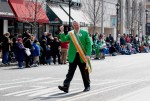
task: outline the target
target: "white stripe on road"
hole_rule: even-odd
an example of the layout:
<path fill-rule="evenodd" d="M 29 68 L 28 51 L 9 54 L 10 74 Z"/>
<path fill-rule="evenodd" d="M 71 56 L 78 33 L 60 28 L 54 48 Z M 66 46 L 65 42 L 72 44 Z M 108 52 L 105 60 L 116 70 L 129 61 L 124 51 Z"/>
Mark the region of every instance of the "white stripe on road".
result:
<path fill-rule="evenodd" d="M 70 97 L 64 98 L 56 101 L 73 101 L 79 99 L 80 99 L 91 96 L 92 95 L 97 95 L 97 94 L 112 90 L 122 87 L 124 87 L 130 85 L 135 84 L 139 82 L 141 82 L 141 79 L 140 81 L 136 81 L 124 83 L 119 84 L 111 86 L 96 90 L 84 93 L 81 93 L 81 94 Z"/>
<path fill-rule="evenodd" d="M 13 95 L 16 96 L 21 96 L 28 95 L 40 92 L 44 91 L 42 90 L 48 90 L 48 88 L 42 88 L 44 89 L 34 90 L 36 91 L 32 91 L 28 92 L 30 91 L 19 94 Z M 50 92 L 54 90 L 52 90 L 53 88 L 49 88 L 49 90 L 51 89 L 51 91 Z M 55 88 L 56 90 L 56 87 Z M 47 92 L 48 92 L 48 91 L 47 91 Z"/>
<path fill-rule="evenodd" d="M 33 94 L 29 95 L 30 97 L 37 96 L 49 93 L 54 92 L 59 89 L 56 87 L 52 87 L 54 88 L 43 89 L 40 91 Z"/>
<path fill-rule="evenodd" d="M 0 86 L 5 85 L 17 84 L 24 83 L 33 82 L 40 81 L 44 80 L 51 79 L 51 77 L 46 77 L 48 78 L 42 78 L 34 79 L 26 81 L 14 82 L 8 83 L 0 84 Z"/>
<path fill-rule="evenodd" d="M 7 80 L 0 80 L 0 82 L 3 81 L 3 82 L 6 81 L 12 81 L 10 82 L 14 81 L 27 80 L 29 80 L 29 78 L 22 78 L 20 79 Z"/>
<path fill-rule="evenodd" d="M 141 94 L 142 91 L 142 95 L 144 91 L 149 91 L 147 90 L 150 89 L 150 87 L 145 87 L 147 88 L 143 88 L 132 92 L 127 94 L 120 97 L 117 97 L 117 98 L 110 101 L 127 101 L 123 99 L 127 99 L 131 97 L 136 96 L 140 94 Z M 144 99 L 142 100 L 144 101 Z M 147 92 L 147 93 L 148 93 L 149 92 Z"/>
<path fill-rule="evenodd" d="M 38 86 L 40 87 L 37 86 L 36 88 L 32 89 L 25 90 L 16 92 L 10 93 L 3 95 L 4 96 L 9 96 L 18 94 L 27 92 L 36 91 L 47 87 L 42 87 Z"/>
<path fill-rule="evenodd" d="M 18 86 L 13 86 L 2 88 L 0 88 L 0 91 L 8 89 L 13 88 L 21 87 L 23 85 L 16 85 Z"/>
<path fill-rule="evenodd" d="M 64 80 L 62 79 L 58 79 L 60 80 L 53 80 L 45 82 L 41 82 L 41 84 L 49 84 L 53 83 Z"/>

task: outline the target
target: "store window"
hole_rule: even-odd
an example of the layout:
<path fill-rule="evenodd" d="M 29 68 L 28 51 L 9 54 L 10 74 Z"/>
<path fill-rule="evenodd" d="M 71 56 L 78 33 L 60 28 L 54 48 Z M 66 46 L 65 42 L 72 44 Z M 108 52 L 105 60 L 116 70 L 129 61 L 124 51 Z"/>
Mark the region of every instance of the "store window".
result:
<path fill-rule="evenodd" d="M 49 33 L 53 33 L 53 26 L 51 24 L 49 27 Z"/>
<path fill-rule="evenodd" d="M 58 36 L 59 34 L 59 26 L 54 26 L 54 36 Z"/>
<path fill-rule="evenodd" d="M 9 33 L 14 34 L 14 20 L 8 20 L 8 32 L 11 32 Z"/>
<path fill-rule="evenodd" d="M 24 25 L 24 27 L 23 31 L 29 30 L 30 32 L 31 33 L 32 33 L 32 29 L 31 24 L 27 23 L 22 24 Z"/>
<path fill-rule="evenodd" d="M 1 25 L 0 34 L 0 43 L 2 41 L 3 35 L 4 34 L 3 31 L 3 21 L 4 20 L 0 19 L 0 27 Z"/>
<path fill-rule="evenodd" d="M 6 2 L 8 0 L 0 0 L 0 2 Z"/>
<path fill-rule="evenodd" d="M 42 35 L 46 30 L 46 24 L 39 24 L 39 27 L 38 38 L 42 37 Z"/>
<path fill-rule="evenodd" d="M 19 34 L 23 34 L 23 23 L 19 22 L 18 21 L 17 26 L 16 32 Z"/>

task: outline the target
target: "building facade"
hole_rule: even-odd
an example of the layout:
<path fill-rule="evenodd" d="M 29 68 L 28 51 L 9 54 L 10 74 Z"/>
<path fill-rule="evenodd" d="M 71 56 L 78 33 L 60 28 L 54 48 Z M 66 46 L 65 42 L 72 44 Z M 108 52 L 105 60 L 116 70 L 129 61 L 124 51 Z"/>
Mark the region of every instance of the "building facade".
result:
<path fill-rule="evenodd" d="M 140 37 L 146 33 L 146 27 L 148 31 L 150 34 L 150 30 L 149 17 L 146 25 L 146 14 L 145 9 L 149 9 L 150 12 L 150 0 L 90 0 L 93 1 L 99 1 L 100 6 L 98 14 L 100 15 L 97 18 L 98 20 L 95 25 L 96 26 L 94 34 L 96 32 L 104 34 L 105 34 L 106 37 L 108 34 L 112 34 L 112 35 L 116 40 L 117 35 L 120 34 L 130 34 L 134 35 L 138 34 L 139 38 Z M 33 30 L 32 26 L 28 23 L 24 23 L 24 25 L 20 20 L 22 19 L 18 19 L 17 11 L 19 7 L 15 10 L 13 6 L 10 7 L 11 3 L 10 1 L 16 1 L 14 0 L 0 0 L 0 24 L 2 27 L 0 31 L 0 35 L 2 35 L 6 32 L 8 31 L 12 33 L 21 33 L 25 30 L 28 29 Z M 66 6 L 62 6 L 58 5 L 58 7 L 54 6 L 50 6 L 48 3 L 49 10 L 51 10 L 53 14 L 53 15 L 49 14 L 49 12 L 46 8 L 47 5 L 46 0 L 38 0 L 36 1 L 40 1 L 42 6 L 47 13 L 49 20 L 49 22 L 43 26 L 41 21 L 38 27 L 44 30 L 39 31 L 41 35 L 41 31 L 45 31 L 53 33 L 59 33 L 59 26 L 63 24 L 66 26 L 66 31 L 68 28 L 69 21 L 68 16 L 68 7 Z M 72 0 L 74 1 L 81 2 L 82 8 L 77 10 L 78 9 L 72 9 L 71 7 L 71 20 L 79 20 L 80 23 L 81 21 L 81 26 L 86 29 L 88 28 L 89 31 L 92 35 L 94 30 L 93 25 L 93 20 L 94 16 L 93 15 L 91 19 L 84 11 L 85 6 L 84 3 L 85 3 L 87 7 L 88 5 L 92 6 L 94 5 L 93 3 L 89 4 L 84 2 L 89 2 L 89 0 Z M 119 3 L 118 14 L 117 13 L 116 4 Z M 90 28 L 87 24 L 91 24 Z M 8 5 L 4 7 L 3 6 L 3 5 Z M 3 8 L 8 8 L 6 9 L 1 9 Z M 8 11 L 3 11 L 3 10 L 7 10 Z M 18 0 L 21 1 L 23 0 Z M 10 2 L 9 4 L 7 3 Z M 65 16 L 60 16 L 63 15 Z M 57 23 L 60 22 L 62 23 Z"/>
<path fill-rule="evenodd" d="M 146 29 L 145 29 L 148 35 L 150 35 L 150 0 L 146 0 L 145 2 L 146 8 L 145 12 L 146 14 L 146 19 L 147 17 L 146 22 L 146 26 L 145 24 Z"/>
<path fill-rule="evenodd" d="M 138 35 L 141 40 L 141 38 L 144 34 L 145 36 L 145 19 L 146 21 L 145 14 L 145 1 L 143 0 L 118 0 L 119 5 L 120 3 L 119 16 L 120 14 L 119 19 L 120 19 L 119 21 L 119 25 L 117 25 L 121 27 L 117 30 L 119 30 L 118 32 L 121 34 L 129 34 L 134 35 L 132 36 Z"/>
<path fill-rule="evenodd" d="M 10 33 L 14 31 L 14 26 L 15 16 L 10 6 L 7 1 L 8 0 L 0 0 L 0 41 L 1 43 L 3 34 L 9 31 Z"/>
<path fill-rule="evenodd" d="M 28 0 L 0 0 L 0 33 L 0 42 L 2 41 L 3 35 L 4 33 L 9 32 L 12 34 L 16 34 L 15 33 L 19 34 L 23 34 L 25 32 L 23 31 L 29 30 L 33 35 L 35 31 L 35 29 L 38 36 L 44 32 L 46 31 L 46 25 L 48 25 L 49 21 L 48 17 L 47 17 L 46 13 L 43 8 L 44 8 L 45 2 L 42 0 L 41 1 L 41 3 L 39 3 L 39 0 L 37 0 L 37 3 L 35 3 L 30 0 L 29 1 L 28 3 Z M 36 24 L 36 29 L 34 26 L 34 18 L 37 23 Z M 36 5 L 38 6 L 37 10 L 34 10 L 34 9 Z M 36 14 L 35 13 L 35 11 L 37 11 Z M 37 16 L 34 16 L 35 14 Z"/>
<path fill-rule="evenodd" d="M 58 36 L 59 34 L 59 30 L 60 32 L 59 27 L 62 25 L 64 25 L 65 34 L 66 33 L 73 28 L 71 28 L 71 24 L 74 19 L 75 20 L 79 22 L 81 27 L 83 27 L 81 28 L 87 30 L 89 25 L 91 24 L 85 20 L 84 17 L 83 13 L 81 9 L 79 9 L 78 5 L 80 2 L 79 0 L 75 0 L 71 2 L 71 6 L 69 8 L 69 2 L 64 0 L 65 1 L 59 0 L 47 0 L 47 4 L 46 8 L 47 16 L 48 16 L 50 21 L 49 26 L 49 32 L 53 34 L 54 36 Z M 70 14 L 70 18 L 69 20 L 69 16 Z M 70 8 L 70 13 L 69 11 Z"/>
<path fill-rule="evenodd" d="M 99 13 L 102 15 L 99 17 L 100 21 L 96 24 L 96 32 L 100 33 L 105 34 L 106 37 L 108 34 L 112 34 L 112 35 L 116 40 L 117 35 L 120 34 L 130 34 L 134 35 L 138 34 L 140 38 L 144 33 L 145 35 L 145 1 L 143 0 L 100 0 L 100 4 Z M 90 28 L 89 30 L 91 34 L 93 32 L 92 30 L 94 29 Z M 88 0 L 83 0 L 84 2 L 88 2 Z M 98 4 L 97 0 L 92 0 L 96 2 L 97 2 L 97 6 Z M 94 20 L 92 19 L 90 20 L 92 20 L 91 22 Z M 90 7 L 92 5 L 91 3 Z M 118 6 L 115 5 L 118 4 Z M 87 4 L 86 6 L 88 6 Z M 83 8 L 84 10 L 84 7 Z"/>

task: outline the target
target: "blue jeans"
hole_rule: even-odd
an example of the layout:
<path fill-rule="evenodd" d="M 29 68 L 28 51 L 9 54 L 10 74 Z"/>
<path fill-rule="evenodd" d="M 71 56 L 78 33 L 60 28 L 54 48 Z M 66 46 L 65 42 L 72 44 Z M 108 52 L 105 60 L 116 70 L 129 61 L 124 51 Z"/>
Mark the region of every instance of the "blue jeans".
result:
<path fill-rule="evenodd" d="M 47 58 L 46 60 L 47 64 L 49 64 L 50 66 L 51 62 L 51 58 Z"/>
<path fill-rule="evenodd" d="M 8 64 L 8 62 L 9 52 L 7 51 L 3 51 L 2 54 L 2 63 L 4 64 Z"/>
<path fill-rule="evenodd" d="M 23 68 L 23 61 L 18 61 L 18 64 L 19 68 Z"/>

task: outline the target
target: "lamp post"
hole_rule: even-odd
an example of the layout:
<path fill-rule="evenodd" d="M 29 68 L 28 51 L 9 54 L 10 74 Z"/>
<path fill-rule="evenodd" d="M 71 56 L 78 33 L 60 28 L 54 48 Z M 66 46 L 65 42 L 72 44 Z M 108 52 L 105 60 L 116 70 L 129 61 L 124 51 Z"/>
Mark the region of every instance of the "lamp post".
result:
<path fill-rule="evenodd" d="M 118 37 L 118 17 L 120 5 L 118 2 L 116 5 L 116 40 Z"/>
<path fill-rule="evenodd" d="M 72 30 L 71 29 L 71 0 L 69 0 L 69 27 L 68 31 Z"/>
<path fill-rule="evenodd" d="M 147 36 L 149 34 L 148 31 L 148 25 L 147 27 L 148 23 L 148 15 L 149 11 L 147 9 L 145 10 L 146 16 L 146 23 L 145 28 L 146 26 L 145 31 Z"/>

